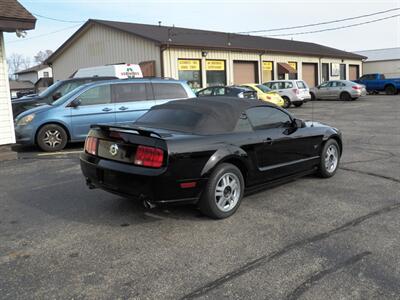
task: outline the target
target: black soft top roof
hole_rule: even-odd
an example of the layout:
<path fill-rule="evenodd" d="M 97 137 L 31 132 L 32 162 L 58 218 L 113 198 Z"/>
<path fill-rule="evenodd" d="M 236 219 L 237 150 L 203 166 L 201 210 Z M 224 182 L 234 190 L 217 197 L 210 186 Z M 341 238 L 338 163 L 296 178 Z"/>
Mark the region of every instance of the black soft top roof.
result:
<path fill-rule="evenodd" d="M 160 128 L 189 132 L 197 134 L 212 134 L 225 133 L 233 131 L 242 113 L 249 108 L 261 106 L 276 107 L 275 105 L 262 102 L 258 100 L 245 100 L 234 97 L 203 97 L 184 100 L 179 100 L 171 101 L 161 105 L 154 106 L 142 117 L 136 122 L 140 125 L 155 125 Z M 177 110 L 196 114 L 198 119 L 196 122 L 184 124 L 179 120 L 173 119 L 171 111 L 179 111 Z M 159 115 L 154 112 L 158 110 L 164 110 L 166 114 L 171 114 L 171 118 Z M 154 114 L 154 119 L 151 118 Z"/>

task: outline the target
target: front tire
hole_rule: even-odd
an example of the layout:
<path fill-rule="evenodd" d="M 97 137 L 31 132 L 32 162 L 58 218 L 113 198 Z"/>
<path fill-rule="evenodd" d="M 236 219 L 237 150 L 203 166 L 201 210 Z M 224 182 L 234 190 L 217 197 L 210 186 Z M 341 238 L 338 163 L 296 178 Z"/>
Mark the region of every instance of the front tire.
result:
<path fill-rule="evenodd" d="M 244 180 L 241 171 L 234 165 L 227 163 L 222 163 L 215 169 L 209 179 L 199 203 L 199 207 L 202 213 L 214 219 L 221 219 L 226 218 L 234 214 L 240 205 L 244 192 Z"/>
<path fill-rule="evenodd" d="M 328 178 L 333 176 L 336 172 L 339 166 L 340 158 L 340 148 L 337 142 L 333 139 L 329 139 L 324 145 L 321 154 L 319 170 L 319 175 L 323 178 Z"/>
<path fill-rule="evenodd" d="M 68 136 L 64 128 L 58 125 L 54 124 L 49 124 L 42 127 L 39 131 L 37 135 L 37 144 L 41 150 L 48 152 L 57 151 L 64 149 L 66 145 L 68 140 Z"/>
<path fill-rule="evenodd" d="M 287 109 L 288 108 L 290 107 L 291 103 L 290 99 L 288 97 L 284 96 L 282 98 L 284 101 L 283 108 Z"/>
<path fill-rule="evenodd" d="M 311 92 L 310 94 L 311 96 L 311 101 L 316 101 L 317 99 L 314 93 Z"/>

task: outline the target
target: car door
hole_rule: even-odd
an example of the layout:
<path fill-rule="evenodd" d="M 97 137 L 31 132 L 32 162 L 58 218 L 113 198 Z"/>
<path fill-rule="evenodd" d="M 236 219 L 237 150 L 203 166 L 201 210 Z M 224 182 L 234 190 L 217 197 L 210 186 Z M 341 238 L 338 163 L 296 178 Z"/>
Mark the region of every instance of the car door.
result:
<path fill-rule="evenodd" d="M 211 87 L 203 89 L 202 90 L 196 93 L 197 97 L 211 96 L 213 93 L 213 88 Z"/>
<path fill-rule="evenodd" d="M 71 121 L 73 140 L 84 140 L 92 124 L 104 123 L 109 124 L 115 123 L 115 114 L 114 105 L 111 100 L 111 89 L 110 84 L 102 84 L 90 88 L 79 95 L 76 99 L 78 100 L 79 104 L 71 109 Z"/>
<path fill-rule="evenodd" d="M 267 180 L 272 180 L 292 174 L 303 171 L 310 167 L 310 162 L 314 155 L 314 145 L 320 137 L 307 136 L 305 129 L 295 127 L 293 120 L 287 113 L 277 108 L 264 106 L 251 108 L 246 111 L 246 114 L 255 131 L 258 135 L 261 142 L 257 146 L 255 150 L 257 162 L 257 166 L 261 176 Z"/>
<path fill-rule="evenodd" d="M 180 100 L 187 99 L 188 95 L 186 91 L 182 85 L 181 84 L 172 82 L 165 81 L 163 82 L 152 82 L 152 88 L 156 105 L 158 105 L 166 103 L 173 100 Z"/>
<path fill-rule="evenodd" d="M 112 98 L 114 105 L 116 123 L 132 123 L 149 109 L 155 105 L 155 101 L 153 97 L 151 84 L 148 82 L 142 82 L 138 82 L 116 83 L 111 85 L 112 94 Z"/>
<path fill-rule="evenodd" d="M 316 97 L 319 99 L 327 99 L 329 90 L 328 90 L 330 82 L 328 81 L 329 82 L 325 82 L 319 85 L 316 90 L 315 90 L 317 94 Z"/>
<path fill-rule="evenodd" d="M 335 82 L 332 82 L 331 92 L 332 98 L 333 99 L 337 100 L 340 99 L 340 94 L 344 91 L 345 87 L 345 84 L 343 82 L 337 81 L 333 81 Z"/>

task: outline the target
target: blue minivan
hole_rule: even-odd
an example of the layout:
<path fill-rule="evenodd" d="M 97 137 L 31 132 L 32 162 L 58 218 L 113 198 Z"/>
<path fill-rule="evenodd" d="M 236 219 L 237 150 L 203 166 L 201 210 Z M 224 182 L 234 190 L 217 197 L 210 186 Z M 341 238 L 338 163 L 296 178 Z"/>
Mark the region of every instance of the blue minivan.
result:
<path fill-rule="evenodd" d="M 91 125 L 97 123 L 109 124 L 124 123 L 131 123 L 153 106 L 173 100 L 192 98 L 196 96 L 186 82 L 172 79 L 156 79 L 132 79 L 101 81 L 83 85 L 63 96 L 51 104 L 37 107 L 26 111 L 17 116 L 15 120 L 15 128 L 17 143 L 24 144 L 35 144 L 45 151 L 58 151 L 64 148 L 68 142 L 84 141 Z"/>

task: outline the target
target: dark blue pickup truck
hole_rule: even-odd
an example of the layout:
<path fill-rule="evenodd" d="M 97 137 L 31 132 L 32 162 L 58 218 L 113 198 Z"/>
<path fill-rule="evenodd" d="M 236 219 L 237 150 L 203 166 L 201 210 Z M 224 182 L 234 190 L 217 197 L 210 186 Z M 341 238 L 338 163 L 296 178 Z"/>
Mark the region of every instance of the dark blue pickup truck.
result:
<path fill-rule="evenodd" d="M 397 94 L 400 90 L 400 78 L 388 78 L 386 79 L 384 75 L 379 73 L 376 73 L 372 74 L 366 74 L 361 77 L 357 80 L 354 81 L 356 82 L 365 85 L 367 90 L 369 93 L 373 93 L 383 91 L 388 95 L 392 95 Z"/>

